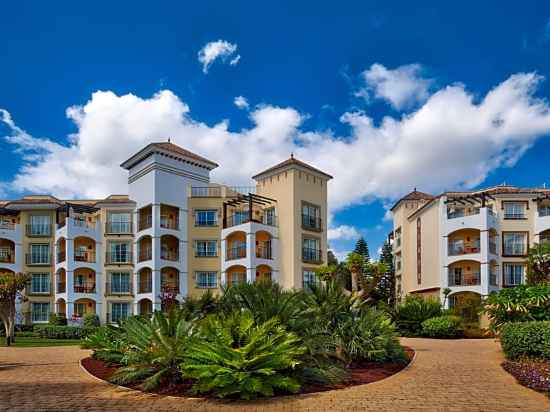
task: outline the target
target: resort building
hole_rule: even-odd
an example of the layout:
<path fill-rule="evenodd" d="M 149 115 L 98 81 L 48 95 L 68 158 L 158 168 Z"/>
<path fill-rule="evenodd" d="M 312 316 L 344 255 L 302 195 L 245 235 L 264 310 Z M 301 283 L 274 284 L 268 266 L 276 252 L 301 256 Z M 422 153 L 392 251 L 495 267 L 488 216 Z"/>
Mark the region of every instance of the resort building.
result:
<path fill-rule="evenodd" d="M 30 273 L 32 280 L 24 292 L 27 299 L 19 305 L 18 322 L 23 323 L 47 322 L 51 313 L 61 314 L 76 322 L 86 313 L 97 313 L 101 322 L 115 322 L 132 314 L 146 314 L 160 309 L 163 295 L 183 300 L 188 296 L 197 296 L 207 290 L 218 291 L 222 285 L 270 279 L 287 288 L 301 288 L 316 280 L 314 270 L 327 260 L 327 183 L 331 176 L 292 157 L 254 176 L 254 187 L 231 187 L 210 182 L 210 173 L 217 164 L 169 142 L 149 144 L 121 165 L 128 173 L 128 195 L 112 195 L 104 199 L 88 200 L 62 200 L 46 195 L 30 195 L 17 200 L 0 201 L 0 271 Z"/>
<path fill-rule="evenodd" d="M 469 192 L 446 192 L 436 196 L 415 190 L 402 198 L 392 207 L 393 223 L 392 241 L 396 273 L 396 294 L 401 297 L 411 293 L 439 297 L 446 307 L 455 305 L 465 296 L 473 294 L 482 297 L 503 288 L 525 283 L 527 251 L 535 243 L 550 241 L 550 189 L 524 189 L 511 186 L 498 186 L 491 188 Z M 452 290 L 446 299 L 444 294 L 446 288 Z"/>

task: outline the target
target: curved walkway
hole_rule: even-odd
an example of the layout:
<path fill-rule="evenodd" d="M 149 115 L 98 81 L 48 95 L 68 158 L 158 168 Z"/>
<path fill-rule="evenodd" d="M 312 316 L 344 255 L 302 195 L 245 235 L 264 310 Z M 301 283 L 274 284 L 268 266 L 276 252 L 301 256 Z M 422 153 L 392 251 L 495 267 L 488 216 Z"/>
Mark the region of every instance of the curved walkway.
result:
<path fill-rule="evenodd" d="M 550 411 L 550 400 L 543 395 L 522 387 L 498 365 L 502 359 L 498 344 L 491 340 L 461 340 L 453 341 L 418 339 L 403 339 L 403 343 L 412 347 L 417 351 L 416 360 L 409 368 L 394 376 L 376 383 L 323 393 L 280 398 L 273 400 L 250 402 L 224 402 L 199 399 L 184 399 L 143 394 L 135 391 L 121 389 L 94 379 L 80 369 L 78 361 L 89 353 L 76 347 L 34 348 L 0 348 L 0 411 L 105 411 L 260 411 L 358 411 L 362 410 L 385 411 Z"/>

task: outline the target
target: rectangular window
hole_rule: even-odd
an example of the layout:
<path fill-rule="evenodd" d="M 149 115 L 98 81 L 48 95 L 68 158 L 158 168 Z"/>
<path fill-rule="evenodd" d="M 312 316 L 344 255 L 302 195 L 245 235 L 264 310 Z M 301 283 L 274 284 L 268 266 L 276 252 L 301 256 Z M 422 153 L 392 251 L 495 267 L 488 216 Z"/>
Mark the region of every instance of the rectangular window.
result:
<path fill-rule="evenodd" d="M 507 202 L 503 202 L 504 212 L 504 219 L 526 219 L 526 208 L 527 204 L 524 202 L 511 202 L 505 201 Z"/>
<path fill-rule="evenodd" d="M 131 263 L 131 247 L 130 243 L 126 242 L 110 242 L 110 263 Z"/>
<path fill-rule="evenodd" d="M 131 292 L 130 277 L 130 273 L 126 272 L 113 272 L 109 275 L 111 276 L 111 293 L 127 294 Z"/>
<path fill-rule="evenodd" d="M 30 215 L 30 230 L 29 235 L 34 236 L 50 236 L 50 215 Z"/>
<path fill-rule="evenodd" d="M 320 243 L 318 239 L 304 238 L 303 241 L 303 260 L 309 262 L 320 262 L 321 258 Z"/>
<path fill-rule="evenodd" d="M 538 211 L 539 217 L 541 217 L 550 216 L 550 205 L 545 205 L 543 206 L 539 206 Z"/>
<path fill-rule="evenodd" d="M 275 208 L 273 207 L 266 209 L 264 213 L 264 221 L 263 223 L 267 225 L 274 226 L 276 223 L 275 212 Z"/>
<path fill-rule="evenodd" d="M 84 303 L 74 303 L 74 315 L 79 317 L 83 317 L 86 313 L 86 304 Z"/>
<path fill-rule="evenodd" d="M 318 278 L 314 270 L 303 270 L 303 288 L 307 290 L 308 288 L 309 290 L 312 285 L 314 285 L 318 284 Z"/>
<path fill-rule="evenodd" d="M 33 273 L 31 279 L 31 293 L 39 293 L 46 294 L 50 292 L 50 273 Z"/>
<path fill-rule="evenodd" d="M 203 271 L 199 272 L 196 272 L 196 282 L 197 288 L 216 288 L 217 286 L 217 272 L 210 272 Z"/>
<path fill-rule="evenodd" d="M 307 229 L 321 230 L 320 207 L 305 203 L 302 206 L 302 226 Z"/>
<path fill-rule="evenodd" d="M 49 264 L 50 260 L 50 244 L 30 244 L 30 264 Z"/>
<path fill-rule="evenodd" d="M 33 302 L 31 306 L 31 314 L 32 322 L 49 322 L 50 307 L 50 303 L 43 303 Z"/>
<path fill-rule="evenodd" d="M 217 210 L 195 210 L 195 226 L 217 226 Z"/>
<path fill-rule="evenodd" d="M 126 302 L 114 302 L 112 303 L 111 304 L 111 312 L 112 310 L 110 322 L 115 323 L 116 323 L 122 320 L 124 320 L 128 318 L 130 314 L 130 304 Z"/>
<path fill-rule="evenodd" d="M 503 255 L 510 256 L 523 256 L 527 254 L 527 232 L 503 232 Z"/>
<path fill-rule="evenodd" d="M 520 285 L 523 283 L 525 267 L 523 264 L 504 263 L 503 267 L 504 271 L 504 281 L 506 286 L 513 286 Z"/>
<path fill-rule="evenodd" d="M 109 227 L 108 233 L 115 233 L 123 234 L 132 233 L 132 220 L 130 212 L 111 212 L 108 219 Z"/>
<path fill-rule="evenodd" d="M 217 240 L 196 240 L 195 243 L 195 251 L 197 257 L 217 257 Z"/>

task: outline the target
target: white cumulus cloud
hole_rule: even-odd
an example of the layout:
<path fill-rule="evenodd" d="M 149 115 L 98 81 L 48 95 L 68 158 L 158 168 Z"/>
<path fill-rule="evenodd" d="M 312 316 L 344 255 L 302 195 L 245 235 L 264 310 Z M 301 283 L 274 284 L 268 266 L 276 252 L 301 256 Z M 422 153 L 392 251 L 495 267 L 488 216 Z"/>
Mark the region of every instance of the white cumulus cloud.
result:
<path fill-rule="evenodd" d="M 333 228 L 329 228 L 327 232 L 328 240 L 348 240 L 355 239 L 361 237 L 358 231 L 355 227 L 347 225 L 341 225 Z"/>
<path fill-rule="evenodd" d="M 241 96 L 238 96 L 234 98 L 234 103 L 237 108 L 242 109 L 247 109 L 249 108 L 249 104 L 247 99 L 245 97 Z"/>
<path fill-rule="evenodd" d="M 165 141 L 168 136 L 175 143 L 217 162 L 222 166 L 213 171 L 211 180 L 223 183 L 244 185 L 252 183 L 250 176 L 288 157 L 291 152 L 298 158 L 334 176 L 328 187 L 330 212 L 378 198 L 388 202 L 417 187 L 426 192 L 471 188 L 481 183 L 492 170 L 501 167 L 510 167 L 539 139 L 550 134 L 550 107 L 547 101 L 536 98 L 535 93 L 542 78 L 534 73 L 518 73 L 498 84 L 484 96 L 474 98 L 463 85 L 448 86 L 433 93 L 418 109 L 399 118 L 386 117 L 377 125 L 365 112 L 346 112 L 340 120 L 351 127 L 350 135 L 340 136 L 331 131 L 304 130 L 303 122 L 306 116 L 294 108 L 260 105 L 249 113 L 251 126 L 237 131 L 230 130 L 228 121 L 222 120 L 211 126 L 193 117 L 190 107 L 171 91 L 165 90 L 146 98 L 131 94 L 119 95 L 109 91 L 94 92 L 87 103 L 67 108 L 67 116 L 76 125 L 76 132 L 65 139 L 40 138 L 29 135 L 4 112 L 2 118 L 10 133 L 5 139 L 23 159 L 23 165 L 8 186 L 11 191 L 50 193 L 63 197 L 77 196 L 95 198 L 127 191 L 126 172 L 118 165 L 151 141 Z"/>
<path fill-rule="evenodd" d="M 207 43 L 198 53 L 198 60 L 202 65 L 202 69 L 205 74 L 207 73 L 211 65 L 218 59 L 225 63 L 228 59 L 230 65 L 236 65 L 240 60 L 241 56 L 236 53 L 238 46 L 225 40 L 219 40 Z"/>
<path fill-rule="evenodd" d="M 399 110 L 411 107 L 417 103 L 425 101 L 429 95 L 429 90 L 434 80 L 422 78 L 422 67 L 418 64 L 403 65 L 392 70 L 378 63 L 372 65 L 369 69 L 363 72 L 362 76 L 365 82 L 365 86 L 356 92 L 356 95 L 368 99 L 371 93 L 377 98 L 385 100 L 396 109 Z"/>

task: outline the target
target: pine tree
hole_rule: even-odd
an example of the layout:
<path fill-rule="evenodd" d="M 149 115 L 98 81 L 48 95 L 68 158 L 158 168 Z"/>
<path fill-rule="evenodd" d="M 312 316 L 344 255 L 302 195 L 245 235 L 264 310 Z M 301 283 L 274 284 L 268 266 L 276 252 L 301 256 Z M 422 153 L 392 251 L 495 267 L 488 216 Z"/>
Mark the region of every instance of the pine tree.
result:
<path fill-rule="evenodd" d="M 395 290 L 395 272 L 393 260 L 392 248 L 388 241 L 384 241 L 379 259 L 381 263 L 384 263 L 388 270 L 380 280 L 375 290 L 375 295 L 378 301 L 382 301 L 390 305 L 394 305 L 396 297 Z"/>
<path fill-rule="evenodd" d="M 362 236 L 357 242 L 355 247 L 354 252 L 359 254 L 363 256 L 365 263 L 368 263 L 370 260 L 369 250 L 368 245 L 364 238 Z"/>

